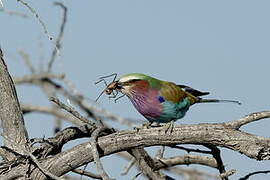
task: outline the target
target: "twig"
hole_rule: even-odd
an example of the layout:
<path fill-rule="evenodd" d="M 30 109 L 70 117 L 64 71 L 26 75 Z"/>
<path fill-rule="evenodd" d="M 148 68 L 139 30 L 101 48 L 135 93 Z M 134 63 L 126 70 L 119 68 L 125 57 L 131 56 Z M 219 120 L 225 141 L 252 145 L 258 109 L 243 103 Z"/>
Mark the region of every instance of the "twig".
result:
<path fill-rule="evenodd" d="M 98 121 L 101 119 L 95 115 L 89 107 L 88 109 L 88 104 L 86 103 L 85 102 L 83 97 L 79 95 L 75 95 L 71 93 L 60 85 L 52 81 L 48 81 L 51 85 L 55 87 L 63 96 L 67 97 L 67 99 L 69 99 L 75 103 L 83 110 L 87 113 L 87 115 L 93 118 L 94 120 Z"/>
<path fill-rule="evenodd" d="M 103 180 L 111 180 L 111 179 L 105 171 L 100 160 L 98 151 L 97 146 L 97 139 L 100 133 L 106 129 L 107 128 L 100 126 L 102 127 L 99 127 L 93 132 L 91 138 L 92 136 L 92 140 L 90 142 L 92 149 L 93 158 L 95 162 L 97 167 L 97 171 L 98 171 Z"/>
<path fill-rule="evenodd" d="M 57 51 L 58 53 L 61 48 L 62 48 L 61 41 L 63 38 L 64 33 L 65 25 L 67 21 L 67 8 L 63 3 L 59 2 L 54 2 L 54 5 L 61 7 L 63 9 L 62 22 L 60 28 L 60 30 L 58 36 L 56 40 L 56 46 L 53 51 L 51 57 L 51 58 L 48 64 L 48 72 L 51 71 L 52 66 L 56 58 Z"/>
<path fill-rule="evenodd" d="M 39 16 L 35 9 L 30 6 L 29 4 L 22 0 L 16 0 L 28 8 L 32 14 L 36 17 L 38 21 L 41 25 L 45 34 L 49 39 L 50 40 L 54 39 L 49 35 L 47 28 L 45 24 Z"/>
<path fill-rule="evenodd" d="M 102 179 L 102 177 L 101 176 L 87 171 L 80 169 L 73 169 L 72 172 L 82 175 L 95 179 Z"/>
<path fill-rule="evenodd" d="M 250 177 L 257 174 L 263 174 L 264 173 L 265 174 L 270 173 L 270 170 L 266 170 L 264 171 L 257 171 L 250 173 L 239 179 L 240 180 L 246 180 L 250 178 L 248 177 Z"/>
<path fill-rule="evenodd" d="M 80 114 L 78 111 L 74 110 L 74 108 L 68 106 L 61 102 L 60 101 L 59 99 L 55 97 L 51 97 L 50 100 L 55 103 L 60 107 L 70 113 L 75 117 L 82 121 L 82 122 L 92 125 L 93 125 L 95 124 L 91 122 L 86 118 L 81 115 Z"/>
<path fill-rule="evenodd" d="M 270 111 L 260 111 L 262 112 L 258 112 L 252 113 L 244 117 L 237 120 L 234 120 L 226 123 L 224 124 L 232 127 L 235 129 L 239 129 L 242 126 L 248 124 L 248 123 L 257 121 L 261 119 L 270 118 Z"/>

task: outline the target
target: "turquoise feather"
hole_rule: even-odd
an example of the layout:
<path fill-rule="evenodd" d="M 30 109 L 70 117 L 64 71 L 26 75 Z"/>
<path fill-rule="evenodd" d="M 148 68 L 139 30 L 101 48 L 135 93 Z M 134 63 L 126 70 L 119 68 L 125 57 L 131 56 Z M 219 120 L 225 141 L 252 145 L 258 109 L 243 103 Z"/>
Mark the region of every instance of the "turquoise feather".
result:
<path fill-rule="evenodd" d="M 184 117 L 186 113 L 189 109 L 190 105 L 188 98 L 185 98 L 184 100 L 178 103 L 174 103 L 169 101 L 165 101 L 161 103 L 163 110 L 159 117 L 156 117 L 155 122 L 162 123 L 166 123 L 171 121 L 175 121 Z"/>

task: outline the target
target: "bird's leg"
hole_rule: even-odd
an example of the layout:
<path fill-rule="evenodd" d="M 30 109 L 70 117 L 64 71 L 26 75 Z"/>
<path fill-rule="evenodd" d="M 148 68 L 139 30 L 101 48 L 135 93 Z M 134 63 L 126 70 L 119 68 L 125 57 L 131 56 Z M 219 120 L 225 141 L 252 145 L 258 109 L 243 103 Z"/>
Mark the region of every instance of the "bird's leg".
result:
<path fill-rule="evenodd" d="M 173 120 L 171 121 L 168 123 L 167 123 L 164 125 L 165 129 L 165 134 L 169 133 L 170 135 L 173 131 L 174 125 L 174 121 Z"/>

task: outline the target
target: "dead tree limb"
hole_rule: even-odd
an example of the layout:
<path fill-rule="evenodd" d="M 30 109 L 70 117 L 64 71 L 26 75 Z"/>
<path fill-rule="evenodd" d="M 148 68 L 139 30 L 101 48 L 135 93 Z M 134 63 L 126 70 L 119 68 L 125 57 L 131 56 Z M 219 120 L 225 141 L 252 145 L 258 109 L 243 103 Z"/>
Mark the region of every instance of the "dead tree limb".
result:
<path fill-rule="evenodd" d="M 14 149 L 21 153 L 23 153 L 14 146 L 11 142 L 6 139 L 8 139 L 18 144 L 22 145 L 26 144 L 28 140 L 28 136 L 26 128 L 25 128 L 23 116 L 21 111 L 16 92 L 13 82 L 3 58 L 3 54 L 1 48 L 0 51 L 0 118 L 3 131 L 3 136 L 5 136 L 4 143 L 5 146 L 11 149 Z M 4 157 L 10 160 L 14 157 Z"/>

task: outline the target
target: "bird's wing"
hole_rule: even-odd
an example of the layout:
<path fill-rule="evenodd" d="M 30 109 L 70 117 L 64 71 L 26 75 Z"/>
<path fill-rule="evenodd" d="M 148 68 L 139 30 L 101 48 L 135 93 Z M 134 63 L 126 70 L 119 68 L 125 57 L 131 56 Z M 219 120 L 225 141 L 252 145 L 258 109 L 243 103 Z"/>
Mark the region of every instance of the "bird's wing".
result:
<path fill-rule="evenodd" d="M 188 96 L 187 94 L 182 88 L 171 82 L 163 82 L 161 86 L 160 87 L 159 93 L 162 98 L 166 101 L 170 101 L 176 103 L 181 102 L 184 98 Z"/>
<path fill-rule="evenodd" d="M 197 90 L 185 85 L 176 85 L 179 87 L 184 90 L 184 91 L 189 93 L 196 97 L 202 96 L 210 94 L 209 92 L 202 92 L 198 90 Z"/>

